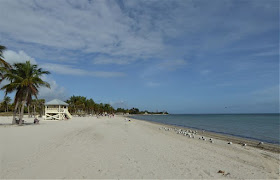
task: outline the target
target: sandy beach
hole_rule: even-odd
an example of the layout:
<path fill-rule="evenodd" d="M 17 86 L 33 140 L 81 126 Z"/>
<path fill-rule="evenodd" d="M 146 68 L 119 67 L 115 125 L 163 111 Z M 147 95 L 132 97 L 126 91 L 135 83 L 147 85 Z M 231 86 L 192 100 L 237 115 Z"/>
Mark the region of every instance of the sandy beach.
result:
<path fill-rule="evenodd" d="M 41 120 L 39 125 L 32 125 L 33 118 L 25 118 L 27 124 L 23 126 L 16 126 L 9 125 L 12 117 L 0 117 L 0 179 L 15 179 L 19 178 L 28 179 L 88 179 L 111 178 L 129 178 L 135 179 L 139 178 L 152 179 L 176 179 L 180 178 L 189 179 L 197 178 L 202 179 L 279 179 L 279 153 L 256 148 L 248 146 L 244 147 L 236 143 L 230 145 L 224 140 L 219 140 L 214 138 L 214 144 L 207 141 L 198 140 L 199 134 L 195 139 L 177 134 L 173 131 L 160 130 L 163 125 L 132 119 L 128 121 L 122 116 L 117 116 L 113 118 L 103 117 L 99 118 L 93 117 L 74 117 L 73 119 L 65 121 L 45 121 Z M 225 173 L 217 173 L 222 170 Z"/>

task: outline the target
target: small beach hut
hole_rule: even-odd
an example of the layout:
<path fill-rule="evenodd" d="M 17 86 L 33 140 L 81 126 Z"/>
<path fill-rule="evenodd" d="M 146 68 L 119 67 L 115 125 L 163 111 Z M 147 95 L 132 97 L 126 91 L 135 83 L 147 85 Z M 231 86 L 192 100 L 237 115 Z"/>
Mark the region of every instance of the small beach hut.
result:
<path fill-rule="evenodd" d="M 46 103 L 45 104 L 45 120 L 63 120 L 72 118 L 72 115 L 69 113 L 68 108 L 69 105 L 66 103 L 58 99 L 54 99 Z"/>

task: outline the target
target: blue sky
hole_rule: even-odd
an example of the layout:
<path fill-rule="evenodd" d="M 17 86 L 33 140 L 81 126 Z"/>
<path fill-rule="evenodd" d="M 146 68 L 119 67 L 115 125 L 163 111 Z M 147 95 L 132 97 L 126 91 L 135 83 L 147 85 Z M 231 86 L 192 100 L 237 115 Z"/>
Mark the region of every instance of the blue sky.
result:
<path fill-rule="evenodd" d="M 5 45 L 8 49 L 4 54 L 6 60 L 11 63 L 29 60 L 50 71 L 51 75 L 44 78 L 53 86 L 50 90 L 42 88 L 40 92 L 40 97 L 49 100 L 56 98 L 64 100 L 73 95 L 80 95 L 92 98 L 97 102 L 109 103 L 116 107 L 130 108 L 137 107 L 141 110 L 159 111 L 166 110 L 171 113 L 240 113 L 279 112 L 279 1 L 275 0 L 232 1 L 226 0 L 211 1 L 171 0 L 114 1 L 74 0 L 45 1 L 41 0 L 0 0 L 0 44 Z"/>

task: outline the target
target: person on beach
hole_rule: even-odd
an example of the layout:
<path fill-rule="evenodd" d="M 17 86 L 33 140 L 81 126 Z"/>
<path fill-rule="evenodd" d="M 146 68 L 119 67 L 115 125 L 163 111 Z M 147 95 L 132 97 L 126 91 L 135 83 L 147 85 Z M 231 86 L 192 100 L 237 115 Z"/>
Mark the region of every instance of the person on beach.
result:
<path fill-rule="evenodd" d="M 34 124 L 39 124 L 39 119 L 38 121 L 37 116 L 34 120 Z"/>

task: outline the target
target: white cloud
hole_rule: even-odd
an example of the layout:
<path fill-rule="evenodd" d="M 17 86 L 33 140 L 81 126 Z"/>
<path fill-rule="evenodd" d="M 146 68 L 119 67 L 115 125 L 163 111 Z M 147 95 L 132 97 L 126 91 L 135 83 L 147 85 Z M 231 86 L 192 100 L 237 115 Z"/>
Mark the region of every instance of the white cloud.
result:
<path fill-rule="evenodd" d="M 73 66 L 67 65 L 55 64 L 49 63 L 45 63 L 47 64 L 42 64 L 42 67 L 50 71 L 50 72 L 54 72 L 58 74 L 72 75 L 76 75 L 80 76 L 83 75 L 87 75 L 88 72 L 84 70 L 76 68 L 71 67 Z"/>
<path fill-rule="evenodd" d="M 16 63 L 24 62 L 29 61 L 33 64 L 37 64 L 35 59 L 26 54 L 25 52 L 21 50 L 18 52 L 16 52 L 11 50 L 7 50 L 5 51 L 4 51 L 3 55 L 6 61 L 11 64 Z"/>
<path fill-rule="evenodd" d="M 125 74 L 121 72 L 115 72 L 97 71 L 89 71 L 73 67 L 74 66 L 68 65 L 55 64 L 49 63 L 45 63 L 47 64 L 42 64 L 42 67 L 52 72 L 59 74 L 69 75 L 80 76 L 86 76 L 103 77 L 107 78 L 112 77 L 120 77 L 125 76 Z"/>
<path fill-rule="evenodd" d="M 78 50 L 84 53 L 103 53 L 112 56 L 126 56 L 144 59 L 154 57 L 164 57 L 169 56 L 182 58 L 185 54 L 195 53 L 193 51 L 203 54 L 205 51 L 214 50 L 222 51 L 235 42 L 246 37 L 266 32 L 272 29 L 279 28 L 277 24 L 270 20 L 260 22 L 264 23 L 260 26 L 259 18 L 271 17 L 278 13 L 279 8 L 275 8 L 276 2 L 266 2 L 258 3 L 255 1 L 249 1 L 246 7 L 237 5 L 234 1 L 211 1 L 211 3 L 202 3 L 199 1 L 191 1 L 187 3 L 183 1 L 137 1 L 133 2 L 129 1 L 89 1 L 85 0 L 77 1 L 46 1 L 2 0 L 0 8 L 0 20 L 2 25 L 0 31 L 2 41 L 8 43 L 17 41 L 19 44 L 23 43 L 27 46 L 32 45 L 34 51 L 41 51 L 41 46 L 51 48 L 54 53 L 58 50 Z M 107 63 L 126 64 L 126 60 L 119 59 L 114 61 L 107 60 L 101 61 L 96 61 L 96 63 Z M 179 45 L 169 43 L 169 39 L 175 42 L 183 39 L 187 42 Z M 234 14 L 231 16 L 222 16 L 229 11 Z M 180 54 L 174 53 L 177 49 Z M 77 61 L 83 61 L 79 59 L 74 59 Z M 219 23 L 219 29 L 216 28 Z M 58 59 L 65 59 L 61 57 Z"/>
<path fill-rule="evenodd" d="M 122 55 L 149 56 L 156 53 L 162 46 L 160 37 L 156 36 L 149 36 L 150 33 L 143 37 L 143 34 L 135 34 L 131 27 L 135 25 L 135 21 L 122 12 L 117 3 L 110 1 L 96 1 L 92 4 L 86 1 L 71 3 L 67 1 L 52 2 L 48 1 L 19 1 L 2 1 L 0 9 L 1 15 L 0 20 L 5 25 L 0 29 L 0 33 L 4 33 L 19 41 L 37 44 L 61 49 L 61 48 L 70 50 L 79 49 L 89 53 L 108 53 L 112 55 Z M 9 12 L 13 9 L 13 13 Z M 18 31 L 19 27 L 22 30 Z"/>
<path fill-rule="evenodd" d="M 120 65 L 129 64 L 134 61 L 135 61 L 135 58 L 121 57 L 109 57 L 103 56 L 99 56 L 95 58 L 94 57 L 93 64 L 104 64 L 102 65 L 111 64 L 116 64 Z"/>
<path fill-rule="evenodd" d="M 44 75 L 43 80 L 49 83 L 51 87 L 52 88 L 42 87 L 39 89 L 39 93 L 38 98 L 42 98 L 46 100 L 47 101 L 49 101 L 56 98 L 56 99 L 65 100 L 68 98 L 68 93 L 65 88 L 57 84 L 57 82 L 53 79 L 49 77 L 45 76 Z"/>
<path fill-rule="evenodd" d="M 51 1 L 1 0 L 0 17 L 1 26 L 0 31 L 1 43 L 16 49 L 22 49 L 37 58 L 48 61 L 52 60 L 69 63 L 80 63 L 92 61 L 93 65 L 108 65 L 112 64 L 123 65 L 131 64 L 137 61 L 151 61 L 151 65 L 142 76 L 148 76 L 156 74 L 164 70 L 173 71 L 182 67 L 186 67 L 187 63 L 184 59 L 206 62 L 209 53 L 220 54 L 235 51 L 240 47 L 244 52 L 244 48 L 257 49 L 273 44 L 271 40 L 260 40 L 255 43 L 259 36 L 265 37 L 270 32 L 278 32 L 279 28 L 275 20 L 279 13 L 279 4 L 275 1 L 263 2 L 248 1 L 244 6 L 233 1 L 214 1 L 209 2 L 193 1 L 163 1 L 90 1 L 85 0 L 73 1 L 65 0 Z M 117 77 L 125 75 L 119 72 L 106 72 L 102 71 L 92 72 L 69 65 L 55 65 L 45 64 L 51 71 L 62 74 L 68 74 L 84 76 L 105 77 Z M 278 41 L 275 48 L 279 50 Z M 152 62 L 154 60 L 162 62 L 156 63 Z M 272 55 L 268 53 L 258 55 Z"/>

